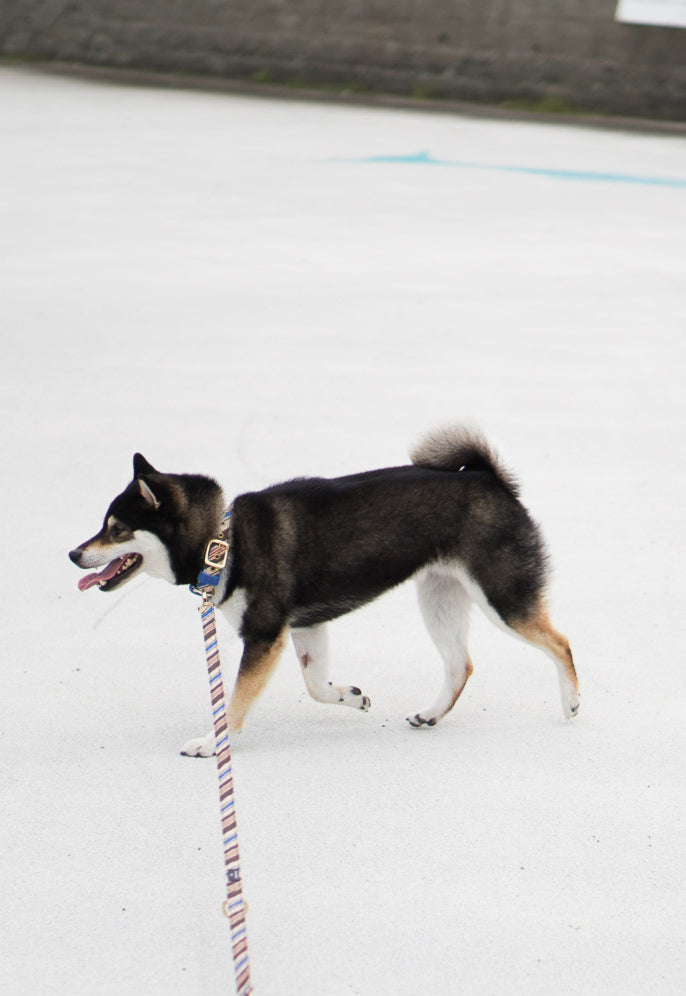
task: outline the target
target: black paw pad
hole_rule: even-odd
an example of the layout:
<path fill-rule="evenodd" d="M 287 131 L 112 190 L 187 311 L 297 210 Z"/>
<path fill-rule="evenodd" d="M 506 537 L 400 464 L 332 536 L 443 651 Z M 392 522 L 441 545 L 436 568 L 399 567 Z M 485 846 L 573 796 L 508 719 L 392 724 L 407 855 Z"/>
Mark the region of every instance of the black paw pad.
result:
<path fill-rule="evenodd" d="M 358 696 L 362 694 L 360 689 L 354 686 L 351 686 L 350 691 L 352 694 Z"/>

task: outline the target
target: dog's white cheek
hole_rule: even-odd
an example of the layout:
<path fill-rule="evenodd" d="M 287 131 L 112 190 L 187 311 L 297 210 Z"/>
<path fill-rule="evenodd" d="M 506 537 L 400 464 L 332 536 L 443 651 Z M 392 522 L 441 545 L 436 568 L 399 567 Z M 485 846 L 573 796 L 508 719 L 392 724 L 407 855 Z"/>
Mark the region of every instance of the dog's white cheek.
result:
<path fill-rule="evenodd" d="M 149 575 L 163 579 L 175 585 L 176 580 L 166 548 L 159 538 L 153 534 L 143 530 L 139 530 L 134 533 L 135 548 L 144 558 L 144 569 Z"/>

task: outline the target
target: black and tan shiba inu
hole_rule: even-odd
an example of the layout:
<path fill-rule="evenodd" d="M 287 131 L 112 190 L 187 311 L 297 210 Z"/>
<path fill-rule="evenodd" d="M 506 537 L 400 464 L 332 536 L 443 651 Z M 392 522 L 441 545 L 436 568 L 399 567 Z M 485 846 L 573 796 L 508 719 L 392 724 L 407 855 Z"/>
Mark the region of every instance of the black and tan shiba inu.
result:
<path fill-rule="evenodd" d="M 240 731 L 247 711 L 267 681 L 290 630 L 308 692 L 318 701 L 343 704 L 366 712 L 371 702 L 358 688 L 333 685 L 328 678 L 326 624 L 412 577 L 417 583 L 422 617 L 445 666 L 445 682 L 435 701 L 407 718 L 412 727 L 433 726 L 453 707 L 473 669 L 466 646 L 470 608 L 475 601 L 495 624 L 545 651 L 556 664 L 564 714 L 572 718 L 579 708 L 578 684 L 568 641 L 549 624 L 545 602 L 548 563 L 539 530 L 519 499 L 515 481 L 479 433 L 452 427 L 424 437 L 411 453 L 412 465 L 375 470 L 334 479 L 298 478 L 234 498 L 228 534 L 229 553 L 213 598 L 242 636 L 244 649 L 228 710 L 230 731 Z M 101 531 L 69 554 L 73 562 L 83 568 L 105 568 L 80 580 L 79 587 L 112 591 L 142 571 L 177 584 L 194 584 L 203 566 L 207 543 L 218 535 L 225 504 L 219 484 L 205 476 L 160 473 L 136 453 L 133 480 L 109 506 Z M 214 751 L 213 734 L 186 744 L 183 753 L 206 756 Z"/>

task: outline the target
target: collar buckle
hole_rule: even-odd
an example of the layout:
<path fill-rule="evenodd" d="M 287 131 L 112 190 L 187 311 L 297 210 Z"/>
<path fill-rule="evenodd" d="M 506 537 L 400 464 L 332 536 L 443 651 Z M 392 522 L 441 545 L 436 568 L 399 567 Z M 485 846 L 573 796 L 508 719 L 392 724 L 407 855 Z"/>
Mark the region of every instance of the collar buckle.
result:
<path fill-rule="evenodd" d="M 205 565 L 215 570 L 221 570 L 225 567 L 228 555 L 229 545 L 226 541 L 215 538 L 208 543 L 205 553 Z"/>

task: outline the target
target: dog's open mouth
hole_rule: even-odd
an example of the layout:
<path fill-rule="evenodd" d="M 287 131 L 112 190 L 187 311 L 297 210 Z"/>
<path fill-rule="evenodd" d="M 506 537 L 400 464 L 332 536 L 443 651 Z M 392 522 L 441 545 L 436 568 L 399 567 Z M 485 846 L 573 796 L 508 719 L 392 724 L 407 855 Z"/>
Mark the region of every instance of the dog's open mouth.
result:
<path fill-rule="evenodd" d="M 96 585 L 103 591 L 108 591 L 114 589 L 132 573 L 138 569 L 143 561 L 143 557 L 136 553 L 130 553 L 112 561 L 99 573 L 90 574 L 79 580 L 78 585 L 79 590 L 84 591 Z"/>

